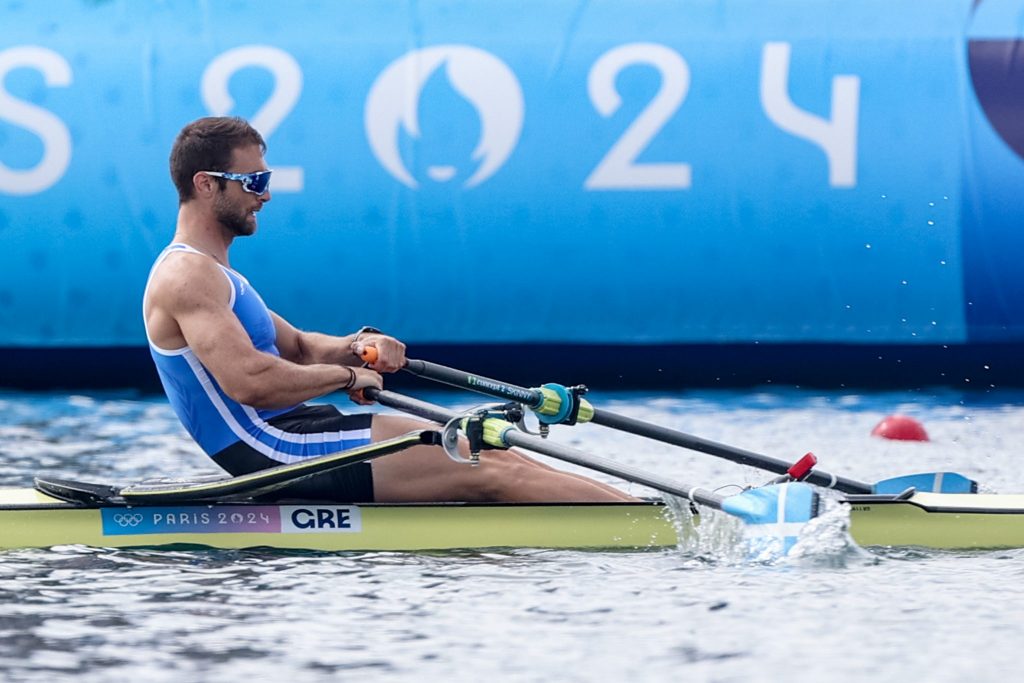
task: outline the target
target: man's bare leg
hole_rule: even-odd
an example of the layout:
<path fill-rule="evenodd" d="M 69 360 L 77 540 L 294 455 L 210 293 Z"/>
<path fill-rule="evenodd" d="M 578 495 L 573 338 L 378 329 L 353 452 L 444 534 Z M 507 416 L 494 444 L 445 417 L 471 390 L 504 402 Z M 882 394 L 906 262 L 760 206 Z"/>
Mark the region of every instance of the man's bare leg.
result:
<path fill-rule="evenodd" d="M 481 464 L 475 467 L 451 460 L 439 446 L 418 446 L 372 461 L 375 499 L 380 502 L 432 502 L 455 501 L 490 502 L 624 502 L 638 500 L 612 487 L 577 474 L 565 472 L 552 468 L 516 451 L 484 451 L 481 455 Z M 388 439 L 429 425 L 416 419 L 390 415 L 376 415 L 373 422 L 372 437 L 374 441 Z M 459 449 L 468 457 L 468 447 L 463 438 Z"/>

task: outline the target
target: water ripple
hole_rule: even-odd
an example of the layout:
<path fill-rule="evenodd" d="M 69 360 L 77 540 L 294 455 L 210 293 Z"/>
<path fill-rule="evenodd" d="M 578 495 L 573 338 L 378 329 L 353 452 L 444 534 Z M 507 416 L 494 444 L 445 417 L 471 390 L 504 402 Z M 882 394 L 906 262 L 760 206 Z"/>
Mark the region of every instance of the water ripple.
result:
<path fill-rule="evenodd" d="M 643 553 L 507 550 L 419 553 L 323 553 L 256 550 L 114 550 L 67 546 L 0 553 L 0 670 L 7 681 L 168 681 L 229 679 L 326 681 L 358 676 L 380 681 L 442 678 L 446 680 L 590 681 L 610 678 L 795 681 L 845 680 L 901 681 L 927 672 L 928 681 L 1000 680 L 1017 672 L 1017 615 L 1024 607 L 1024 551 L 939 552 L 908 548 L 862 550 L 848 544 L 842 511 L 837 508 L 813 526 L 796 558 L 768 565 L 733 562 L 727 551 L 735 527 L 729 519 L 704 513 L 703 535 L 684 547 Z M 1024 439 L 1024 396 L 1008 392 L 968 395 L 951 392 L 842 395 L 781 390 L 755 393 L 718 392 L 592 397 L 606 408 L 744 448 L 793 459 L 812 449 L 827 470 L 867 480 L 924 469 L 950 468 L 970 473 L 998 491 L 1024 490 L 1016 453 Z M 0 393 L 0 483 L 26 486 L 37 473 L 121 483 L 149 476 L 195 475 L 215 471 L 181 429 L 164 401 L 125 394 L 84 396 Z M 595 427 L 581 426 L 572 431 L 556 428 L 553 438 L 629 464 L 712 487 L 764 483 L 764 473 Z M 872 439 L 868 432 L 886 413 L 899 411 L 922 418 L 934 441 L 927 444 L 903 444 Z"/>

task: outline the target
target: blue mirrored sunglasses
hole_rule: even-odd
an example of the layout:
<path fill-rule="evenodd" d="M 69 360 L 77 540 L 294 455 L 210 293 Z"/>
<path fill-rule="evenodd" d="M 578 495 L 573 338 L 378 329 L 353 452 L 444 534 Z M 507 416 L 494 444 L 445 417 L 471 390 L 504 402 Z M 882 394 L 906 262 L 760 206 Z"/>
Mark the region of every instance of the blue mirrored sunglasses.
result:
<path fill-rule="evenodd" d="M 272 170 L 244 174 L 228 172 L 223 172 L 203 171 L 207 175 L 240 182 L 244 191 L 258 195 L 262 195 L 268 191 Z"/>

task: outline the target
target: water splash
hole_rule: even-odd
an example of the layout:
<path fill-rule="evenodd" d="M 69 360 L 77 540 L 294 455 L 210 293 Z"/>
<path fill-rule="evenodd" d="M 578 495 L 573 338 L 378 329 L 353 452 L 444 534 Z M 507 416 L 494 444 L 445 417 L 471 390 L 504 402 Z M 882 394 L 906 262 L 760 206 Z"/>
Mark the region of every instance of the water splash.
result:
<path fill-rule="evenodd" d="M 820 492 L 822 512 L 804 526 L 795 545 L 786 553 L 783 548 L 783 539 L 757 538 L 755 545 L 747 541 L 744 524 L 734 516 L 701 506 L 696 506 L 686 499 L 665 495 L 664 499 L 679 538 L 677 548 L 682 554 L 716 564 L 738 565 L 749 564 L 837 568 L 844 568 L 853 564 L 873 564 L 879 561 L 875 556 L 858 546 L 850 535 L 850 507 L 831 492 Z"/>
<path fill-rule="evenodd" d="M 685 499 L 665 494 L 663 498 L 677 532 L 678 541 L 677 549 L 686 556 L 692 556 L 715 563 L 734 564 L 744 561 L 743 542 L 743 526 L 740 520 L 730 515 L 703 506 L 699 507 Z"/>
<path fill-rule="evenodd" d="M 877 558 L 856 544 L 849 532 L 851 508 L 832 492 L 819 492 L 821 510 L 820 514 L 805 525 L 801 532 L 798 540 L 783 561 L 788 564 L 819 567 L 844 568 L 853 564 L 873 564 L 878 562 Z"/>

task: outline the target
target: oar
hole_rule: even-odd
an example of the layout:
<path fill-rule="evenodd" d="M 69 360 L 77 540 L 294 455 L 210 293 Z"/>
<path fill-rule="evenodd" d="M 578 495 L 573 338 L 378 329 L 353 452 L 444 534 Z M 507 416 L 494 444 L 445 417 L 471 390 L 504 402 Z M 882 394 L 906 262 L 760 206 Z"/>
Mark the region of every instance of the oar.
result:
<path fill-rule="evenodd" d="M 633 482 L 725 512 L 742 520 L 749 549 L 760 560 L 778 552 L 786 553 L 796 542 L 800 531 L 807 522 L 818 515 L 818 496 L 809 485 L 795 482 L 769 485 L 726 497 L 704 488 L 681 483 L 597 456 L 590 455 L 518 430 L 512 423 L 497 417 L 484 416 L 478 420 L 479 434 L 488 446 L 496 448 L 519 447 Z M 414 414 L 445 425 L 461 419 L 464 426 L 469 422 L 470 416 L 393 392 L 372 387 L 363 390 L 365 397 L 386 406 Z"/>
<path fill-rule="evenodd" d="M 919 491 L 947 493 L 977 493 L 977 483 L 961 474 L 948 472 L 914 474 L 887 479 L 871 484 L 809 468 L 817 461 L 810 453 L 795 464 L 607 411 L 595 408 L 570 388 L 555 384 L 529 389 L 426 361 L 409 359 L 404 369 L 413 374 L 442 383 L 523 404 L 535 411 L 542 422 L 548 424 L 590 422 L 768 471 L 848 493 L 865 494 L 898 494 L 913 486 Z M 366 347 L 363 358 L 371 363 L 376 359 L 376 348 Z"/>

